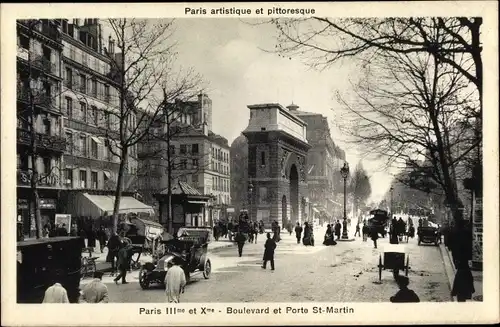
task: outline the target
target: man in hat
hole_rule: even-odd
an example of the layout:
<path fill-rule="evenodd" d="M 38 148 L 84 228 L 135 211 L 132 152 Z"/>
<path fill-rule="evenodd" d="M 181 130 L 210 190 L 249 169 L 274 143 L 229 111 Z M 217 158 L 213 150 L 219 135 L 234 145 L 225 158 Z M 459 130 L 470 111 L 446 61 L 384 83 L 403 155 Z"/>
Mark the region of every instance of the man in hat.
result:
<path fill-rule="evenodd" d="M 91 282 L 87 284 L 81 289 L 80 303 L 107 303 L 109 302 L 107 286 L 102 282 L 102 278 L 103 274 L 102 272 L 94 272 L 94 278 Z"/>
<path fill-rule="evenodd" d="M 408 277 L 402 276 L 398 276 L 396 279 L 397 283 L 399 287 L 399 291 L 393 296 L 389 298 L 392 303 L 401 303 L 420 302 L 419 298 L 416 293 L 412 290 L 408 288 L 409 282 L 409 281 Z"/>

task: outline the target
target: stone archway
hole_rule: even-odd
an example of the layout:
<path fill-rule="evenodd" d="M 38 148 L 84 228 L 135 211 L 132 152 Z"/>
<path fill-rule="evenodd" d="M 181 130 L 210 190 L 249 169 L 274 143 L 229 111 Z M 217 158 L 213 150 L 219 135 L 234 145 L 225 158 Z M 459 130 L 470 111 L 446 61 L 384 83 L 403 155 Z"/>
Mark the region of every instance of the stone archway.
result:
<path fill-rule="evenodd" d="M 283 195 L 281 203 L 282 205 L 282 226 L 286 226 L 287 220 L 288 222 L 287 207 L 287 200 L 286 195 Z"/>
<path fill-rule="evenodd" d="M 292 164 L 290 168 L 289 178 L 290 192 L 291 217 L 292 224 L 298 221 L 299 207 L 299 176 L 296 164 Z"/>

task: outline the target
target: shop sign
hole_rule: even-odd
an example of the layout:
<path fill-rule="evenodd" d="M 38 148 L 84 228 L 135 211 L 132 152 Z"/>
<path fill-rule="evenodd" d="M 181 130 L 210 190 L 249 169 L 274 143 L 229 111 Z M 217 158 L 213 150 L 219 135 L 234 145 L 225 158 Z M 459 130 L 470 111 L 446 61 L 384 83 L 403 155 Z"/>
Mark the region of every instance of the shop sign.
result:
<path fill-rule="evenodd" d="M 55 225 L 61 225 L 61 227 L 64 223 L 69 234 L 70 233 L 71 223 L 71 214 L 55 214 Z"/>
<path fill-rule="evenodd" d="M 28 209 L 29 207 L 28 200 L 26 199 L 18 199 L 17 204 L 17 208 L 20 209 Z"/>
<path fill-rule="evenodd" d="M 40 199 L 39 205 L 40 209 L 54 209 L 56 208 L 56 204 L 54 199 Z"/>

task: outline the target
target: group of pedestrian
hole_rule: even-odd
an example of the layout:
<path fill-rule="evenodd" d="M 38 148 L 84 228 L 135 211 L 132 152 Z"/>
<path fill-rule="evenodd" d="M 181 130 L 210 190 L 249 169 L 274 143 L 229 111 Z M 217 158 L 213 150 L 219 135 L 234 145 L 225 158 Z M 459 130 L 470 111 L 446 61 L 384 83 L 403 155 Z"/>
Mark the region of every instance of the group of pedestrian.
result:
<path fill-rule="evenodd" d="M 102 282 L 103 272 L 95 272 L 93 280 L 81 287 L 80 292 L 79 303 L 109 303 L 108 289 L 106 285 Z M 69 303 L 69 301 L 66 289 L 59 282 L 55 282 L 52 286 L 48 287 L 45 292 L 44 297 L 42 303 Z"/>

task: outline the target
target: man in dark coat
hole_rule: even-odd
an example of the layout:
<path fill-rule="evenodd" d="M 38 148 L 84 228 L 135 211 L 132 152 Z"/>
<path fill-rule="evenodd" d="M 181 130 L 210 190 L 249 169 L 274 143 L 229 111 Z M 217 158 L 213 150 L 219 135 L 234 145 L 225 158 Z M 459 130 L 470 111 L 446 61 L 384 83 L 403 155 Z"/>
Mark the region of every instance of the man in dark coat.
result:
<path fill-rule="evenodd" d="M 117 268 L 115 263 L 115 259 L 117 259 L 119 250 L 122 246 L 122 243 L 120 237 L 116 234 L 114 233 L 109 239 L 107 244 L 108 250 L 108 254 L 106 260 L 106 262 L 111 262 L 112 268 L 112 274 L 116 273 Z"/>
<path fill-rule="evenodd" d="M 371 238 L 374 244 L 374 248 L 377 248 L 377 242 L 378 236 L 378 232 L 376 228 L 370 228 Z"/>
<path fill-rule="evenodd" d="M 126 245 L 122 247 L 121 247 L 119 251 L 118 252 L 118 258 L 117 263 L 118 269 L 120 273 L 119 274 L 114 280 L 114 281 L 118 286 L 118 281 L 121 277 L 122 281 L 122 284 L 127 284 L 126 277 L 127 272 L 130 268 L 130 252 L 132 248 L 132 245 Z"/>
<path fill-rule="evenodd" d="M 246 238 L 240 230 L 238 230 L 235 236 L 235 241 L 237 242 L 238 250 L 239 257 L 242 257 L 242 253 L 244 245 L 246 241 Z"/>
<path fill-rule="evenodd" d="M 296 238 L 297 240 L 297 244 L 301 244 L 300 243 L 301 236 L 303 229 L 299 222 L 297 222 L 295 229 Z"/>
<path fill-rule="evenodd" d="M 97 233 L 97 235 L 99 243 L 100 248 L 100 252 L 103 253 L 104 247 L 106 246 L 106 242 L 107 238 L 106 232 L 103 225 L 101 225 Z"/>
<path fill-rule="evenodd" d="M 271 266 L 271 270 L 275 270 L 274 259 L 274 252 L 276 247 L 276 243 L 271 237 L 270 233 L 267 233 L 267 239 L 265 245 L 265 249 L 263 259 L 263 263 L 262 268 L 266 270 L 267 261 L 270 261 Z"/>
<path fill-rule="evenodd" d="M 342 227 L 339 221 L 337 219 L 337 221 L 334 228 L 335 230 L 335 234 L 337 238 L 337 240 L 339 240 L 341 235 L 341 231 Z"/>
<path fill-rule="evenodd" d="M 400 289 L 394 296 L 390 297 L 390 301 L 393 303 L 403 303 L 420 302 L 420 300 L 416 293 L 412 290 L 408 289 L 409 281 L 408 277 L 402 276 L 397 276 L 396 280 Z"/>

